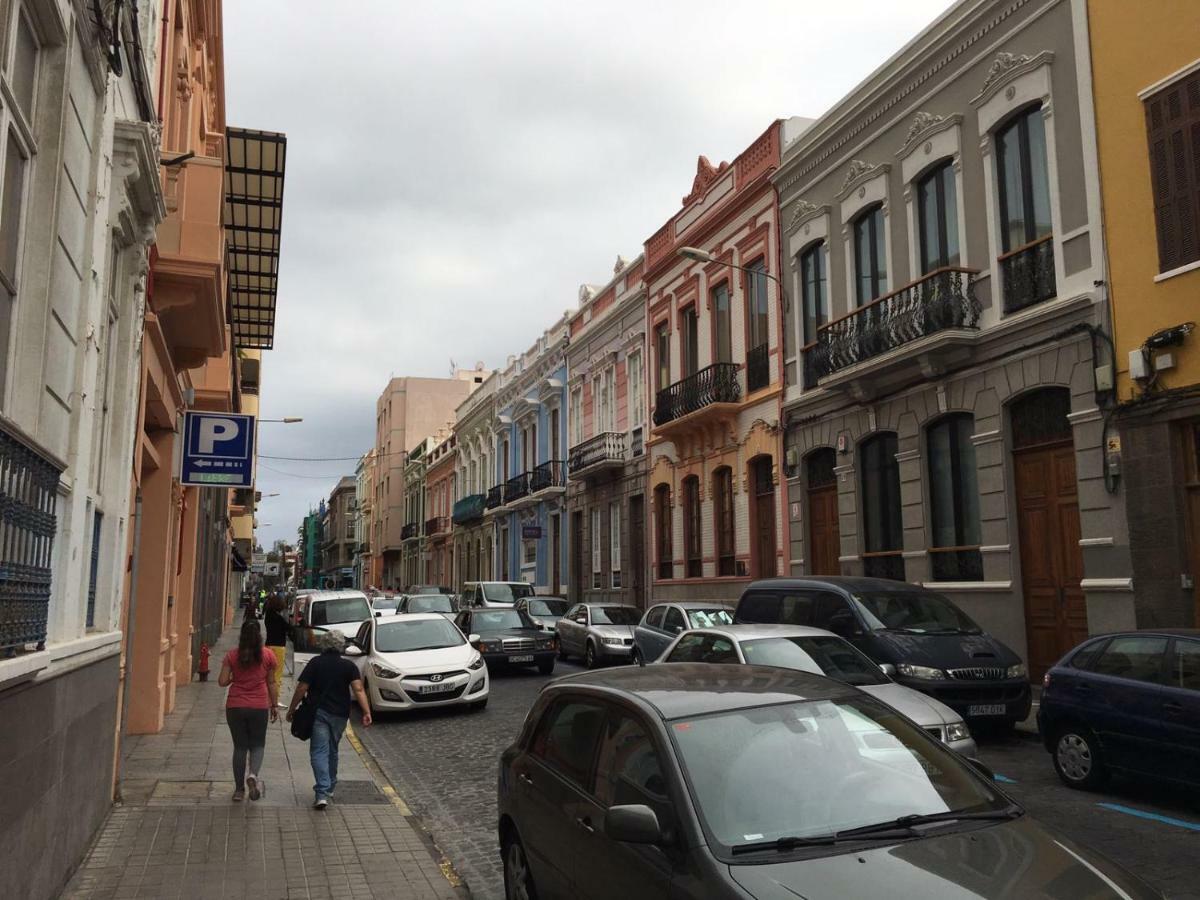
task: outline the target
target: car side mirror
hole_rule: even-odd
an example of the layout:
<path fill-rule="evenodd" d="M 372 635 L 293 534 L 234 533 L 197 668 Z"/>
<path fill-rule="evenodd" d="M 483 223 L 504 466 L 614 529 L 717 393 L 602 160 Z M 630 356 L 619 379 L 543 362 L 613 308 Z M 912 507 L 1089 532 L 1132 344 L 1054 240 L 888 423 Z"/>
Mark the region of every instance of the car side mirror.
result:
<path fill-rule="evenodd" d="M 604 822 L 604 832 L 612 840 L 626 843 L 655 845 L 663 843 L 663 834 L 656 814 L 650 807 L 639 804 L 611 806 L 605 813 Z"/>
<path fill-rule="evenodd" d="M 362 648 L 355 644 L 348 643 L 345 648 L 344 654 L 349 657 L 360 657 L 364 654 Z"/>
<path fill-rule="evenodd" d="M 468 643 L 473 646 L 478 647 L 481 641 L 481 635 L 474 633 L 468 634 Z"/>
<path fill-rule="evenodd" d="M 878 665 L 883 674 L 894 679 L 898 673 L 897 672 L 896 666 L 890 663 L 883 663 Z"/>
<path fill-rule="evenodd" d="M 977 758 L 967 758 L 967 763 L 988 781 L 995 781 L 995 773 L 987 765 Z"/>
<path fill-rule="evenodd" d="M 382 611 L 375 611 L 374 614 L 375 617 L 382 617 Z"/>

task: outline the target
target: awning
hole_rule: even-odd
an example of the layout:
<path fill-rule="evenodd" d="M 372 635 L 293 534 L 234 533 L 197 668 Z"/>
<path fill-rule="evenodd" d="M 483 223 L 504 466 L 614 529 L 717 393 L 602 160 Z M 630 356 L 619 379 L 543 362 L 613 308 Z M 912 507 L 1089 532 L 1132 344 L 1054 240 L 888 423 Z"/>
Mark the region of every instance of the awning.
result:
<path fill-rule="evenodd" d="M 233 346 L 241 348 L 271 349 L 273 344 L 286 151 L 286 135 L 231 127 L 226 130 L 225 202 L 224 219 L 226 238 L 227 293 Z"/>

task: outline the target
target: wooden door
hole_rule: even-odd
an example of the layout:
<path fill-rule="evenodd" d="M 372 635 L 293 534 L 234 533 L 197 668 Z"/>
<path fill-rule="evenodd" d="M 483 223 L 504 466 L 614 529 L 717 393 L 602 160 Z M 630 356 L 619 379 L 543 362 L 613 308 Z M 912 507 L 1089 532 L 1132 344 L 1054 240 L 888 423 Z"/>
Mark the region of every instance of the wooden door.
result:
<path fill-rule="evenodd" d="M 645 511 L 643 495 L 636 495 L 630 498 L 630 509 L 629 546 L 631 566 L 631 577 L 630 586 L 633 603 L 643 609 L 647 603 L 644 594 L 645 549 Z"/>
<path fill-rule="evenodd" d="M 755 550 L 755 577 L 771 577 L 777 575 L 776 546 L 776 519 L 775 498 L 772 472 L 773 460 L 769 457 L 760 457 L 751 463 L 752 471 L 752 482 L 755 490 L 754 505 L 754 532 L 753 539 Z"/>
<path fill-rule="evenodd" d="M 1088 636 L 1088 627 L 1085 597 L 1080 585 L 1083 575 L 1074 448 L 1070 440 L 1014 451 L 1019 540 L 1028 647 L 1028 661 L 1031 679 L 1037 680 L 1068 650 Z"/>
<path fill-rule="evenodd" d="M 810 575 L 836 576 L 841 574 L 839 561 L 840 549 L 840 537 L 838 515 L 838 494 L 836 485 L 811 488 L 808 493 L 809 533 L 809 556 L 808 571 Z"/>

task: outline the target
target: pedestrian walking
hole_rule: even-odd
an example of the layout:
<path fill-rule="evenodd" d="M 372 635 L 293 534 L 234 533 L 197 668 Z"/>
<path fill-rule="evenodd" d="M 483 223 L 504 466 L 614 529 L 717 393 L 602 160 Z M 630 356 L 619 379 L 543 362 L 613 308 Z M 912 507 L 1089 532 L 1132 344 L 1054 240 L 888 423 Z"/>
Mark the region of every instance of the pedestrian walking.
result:
<path fill-rule="evenodd" d="M 273 596 L 268 603 L 264 621 L 266 636 L 266 647 L 275 654 L 277 664 L 273 671 L 276 696 L 280 694 L 286 654 L 286 642 L 290 627 L 285 614 L 286 602 L 281 594 Z"/>
<path fill-rule="evenodd" d="M 286 714 L 287 721 L 292 722 L 301 701 L 308 697 L 307 703 L 315 706 L 310 743 L 310 761 L 314 776 L 314 809 L 325 810 L 337 783 L 338 747 L 348 721 L 353 701 L 357 701 L 362 713 L 362 725 L 371 727 L 372 717 L 360 674 L 354 663 L 344 657 L 345 637 L 338 631 L 325 631 L 315 640 L 320 653 L 308 662 L 301 674 Z"/>
<path fill-rule="evenodd" d="M 252 619 L 242 623 L 238 647 L 229 651 L 224 658 L 218 682 L 221 687 L 229 687 L 226 703 L 226 718 L 234 746 L 232 763 L 235 787 L 232 799 L 236 802 L 242 801 L 248 792 L 251 800 L 257 801 L 266 789 L 259 772 L 264 758 L 268 719 L 273 722 L 278 719 L 276 682 L 273 673 L 279 666 L 274 653 L 264 647 L 261 630 L 257 622 Z"/>

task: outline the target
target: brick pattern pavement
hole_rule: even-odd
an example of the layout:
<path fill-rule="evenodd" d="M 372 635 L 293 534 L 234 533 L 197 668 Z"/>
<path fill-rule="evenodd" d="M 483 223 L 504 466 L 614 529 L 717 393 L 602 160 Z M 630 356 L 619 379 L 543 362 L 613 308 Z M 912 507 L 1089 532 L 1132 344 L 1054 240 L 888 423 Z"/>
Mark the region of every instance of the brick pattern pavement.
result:
<path fill-rule="evenodd" d="M 64 900 L 146 898 L 290 900 L 326 898 L 444 900 L 468 896 L 464 888 L 451 884 L 431 843 L 386 783 L 376 784 L 371 768 L 346 738 L 340 746 L 339 784 L 332 804 L 324 813 L 312 810 L 312 774 L 308 762 L 308 745 L 292 738 L 282 720 L 269 726 L 267 751 L 262 772 L 267 794 L 259 802 L 232 803 L 231 744 L 224 716 L 224 690 L 215 683 L 215 670 L 209 683 L 194 683 L 180 692 L 178 706 L 161 734 L 130 737 L 124 747 L 123 803 L 114 808 L 90 852 L 63 893 Z M 213 653 L 217 661 L 236 639 L 236 629 L 230 629 Z M 290 698 L 295 682 L 285 674 L 284 699 Z"/>

